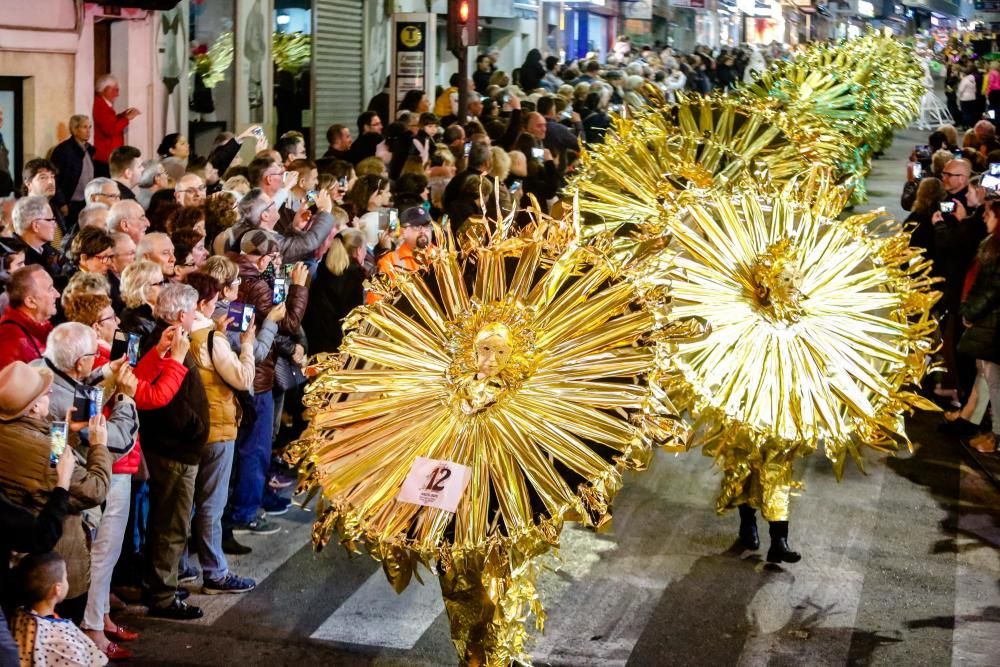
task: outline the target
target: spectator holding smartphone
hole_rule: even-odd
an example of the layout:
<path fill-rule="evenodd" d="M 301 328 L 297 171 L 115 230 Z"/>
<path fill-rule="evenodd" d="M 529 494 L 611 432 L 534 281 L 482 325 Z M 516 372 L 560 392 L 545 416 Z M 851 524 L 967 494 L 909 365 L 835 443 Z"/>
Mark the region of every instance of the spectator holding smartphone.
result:
<path fill-rule="evenodd" d="M 54 548 L 67 560 L 68 589 L 60 612 L 62 616 L 78 620 L 82 618 L 90 574 L 90 542 L 81 512 L 104 503 L 109 487 L 112 459 L 107 447 L 107 432 L 105 417 L 100 413 L 81 423 L 88 428 L 89 446 L 85 454 L 67 444 L 61 453 L 54 451 L 49 410 L 50 394 L 54 373 L 47 368 L 35 368 L 17 360 L 0 371 L 0 488 L 14 505 L 36 512 L 45 506 L 58 482 L 56 465 L 60 456 L 75 456 L 81 465 L 74 468 L 69 488 L 68 512 L 63 523 L 63 534 Z M 68 425 L 72 420 L 72 413 L 68 411 L 61 417 Z"/>
<path fill-rule="evenodd" d="M 255 374 L 254 345 L 256 328 L 252 321 L 240 335 L 240 351 L 238 355 L 231 348 L 225 332 L 232 319 L 226 318 L 217 323 L 211 319 L 221 292 L 221 286 L 217 280 L 203 273 L 193 273 L 188 278 L 188 284 L 197 291 L 198 296 L 191 336 L 191 354 L 202 380 L 208 400 L 209 422 L 208 443 L 199 462 L 195 484 L 192 548 L 197 552 L 203 581 L 202 591 L 207 594 L 243 593 L 252 590 L 257 583 L 252 579 L 240 576 L 230 571 L 223 551 L 222 515 L 227 501 L 237 431 L 242 415 L 234 392 L 252 389 Z M 182 577 L 197 576 L 186 551 L 181 564 Z"/>

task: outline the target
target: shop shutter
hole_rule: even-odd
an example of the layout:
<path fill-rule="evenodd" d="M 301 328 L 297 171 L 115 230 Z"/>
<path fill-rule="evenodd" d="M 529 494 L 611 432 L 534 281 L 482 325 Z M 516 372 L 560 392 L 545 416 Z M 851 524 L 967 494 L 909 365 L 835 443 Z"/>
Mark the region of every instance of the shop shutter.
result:
<path fill-rule="evenodd" d="M 316 0 L 314 58 L 314 112 L 315 144 L 312 154 L 321 153 L 326 149 L 325 131 L 327 127 L 338 122 L 352 129 L 352 134 L 356 133 L 356 120 L 367 101 L 362 99 L 362 90 L 364 70 L 363 43 L 364 3 L 358 0 Z"/>

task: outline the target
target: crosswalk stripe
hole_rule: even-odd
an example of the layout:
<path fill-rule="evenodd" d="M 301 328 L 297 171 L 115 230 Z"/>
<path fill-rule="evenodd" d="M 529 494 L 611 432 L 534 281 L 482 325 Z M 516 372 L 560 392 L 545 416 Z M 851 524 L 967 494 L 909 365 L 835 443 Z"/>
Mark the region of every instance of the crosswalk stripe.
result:
<path fill-rule="evenodd" d="M 445 611 L 436 578 L 423 572 L 424 586 L 415 580 L 398 596 L 388 582 L 380 568 L 372 574 L 310 637 L 315 639 L 396 649 L 411 649 L 440 614 Z"/>

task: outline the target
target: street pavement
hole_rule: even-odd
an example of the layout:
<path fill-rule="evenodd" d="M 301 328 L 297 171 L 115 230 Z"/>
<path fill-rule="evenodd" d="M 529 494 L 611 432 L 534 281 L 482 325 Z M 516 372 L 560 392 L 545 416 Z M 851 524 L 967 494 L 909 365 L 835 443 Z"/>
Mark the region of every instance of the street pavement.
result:
<path fill-rule="evenodd" d="M 804 555 L 800 563 L 778 567 L 762 562 L 768 541 L 762 521 L 762 551 L 751 554 L 735 546 L 738 518 L 732 513 L 719 517 L 712 508 L 720 474 L 700 452 L 676 455 L 659 452 L 648 471 L 629 475 L 617 500 L 611 531 L 599 534 L 568 526 L 557 558 L 552 558 L 539 586 L 548 615 L 544 634 L 535 631 L 530 649 L 536 665 L 582 666 L 649 665 L 1000 665 L 1000 507 L 998 491 L 963 454 L 961 447 L 937 434 L 938 416 L 922 413 L 908 422 L 914 451 L 890 458 L 868 455 L 865 475 L 852 467 L 838 484 L 828 461 L 816 454 L 797 468 L 806 488 L 793 500 L 790 544 Z M 258 579 L 258 589 L 246 595 L 212 596 L 192 595 L 189 601 L 203 607 L 206 617 L 197 622 L 169 622 L 126 613 L 119 620 L 142 630 L 131 665 L 326 665 L 429 666 L 457 664 L 436 582 L 430 574 L 397 596 L 386 581 L 378 564 L 366 556 L 350 556 L 335 543 L 319 554 L 309 546 L 311 513 L 295 507 L 287 515 L 272 519 L 283 528 L 279 535 L 240 538 L 255 549 L 249 556 L 230 558 L 232 570 Z M 898 199 L 907 155 L 915 143 L 926 143 L 926 132 L 900 132 L 885 156 L 876 161 L 868 184 L 870 199 L 858 212 L 881 206 L 902 220 Z"/>

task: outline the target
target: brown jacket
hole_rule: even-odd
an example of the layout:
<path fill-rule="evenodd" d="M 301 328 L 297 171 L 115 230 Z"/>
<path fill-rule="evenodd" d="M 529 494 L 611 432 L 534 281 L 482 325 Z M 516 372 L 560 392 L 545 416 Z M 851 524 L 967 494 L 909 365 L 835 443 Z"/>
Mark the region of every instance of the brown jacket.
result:
<path fill-rule="evenodd" d="M 237 261 L 239 267 L 241 280 L 237 301 L 255 306 L 255 317 L 257 322 L 262 322 L 273 307 L 273 292 L 271 287 L 262 277 L 255 265 L 251 263 L 245 255 L 240 255 Z M 286 317 L 279 322 L 279 333 L 294 335 L 300 327 L 308 301 L 308 291 L 306 287 L 295 285 L 289 285 L 286 301 Z M 267 392 L 273 389 L 276 351 L 273 345 L 267 356 L 262 362 L 257 364 L 253 386 L 255 393 Z"/>
<path fill-rule="evenodd" d="M 49 422 L 23 417 L 9 422 L 0 422 L 0 487 L 13 502 L 36 513 L 42 509 L 57 481 L 56 472 L 49 464 L 50 454 Z M 90 446 L 86 459 L 74 449 L 67 449 L 77 460 L 69 490 L 69 512 L 64 520 L 62 537 L 54 549 L 66 559 L 69 584 L 68 599 L 86 593 L 89 585 L 90 561 L 90 546 L 89 529 L 85 526 L 81 512 L 99 505 L 105 500 L 111 476 L 112 457 L 106 446 Z"/>

